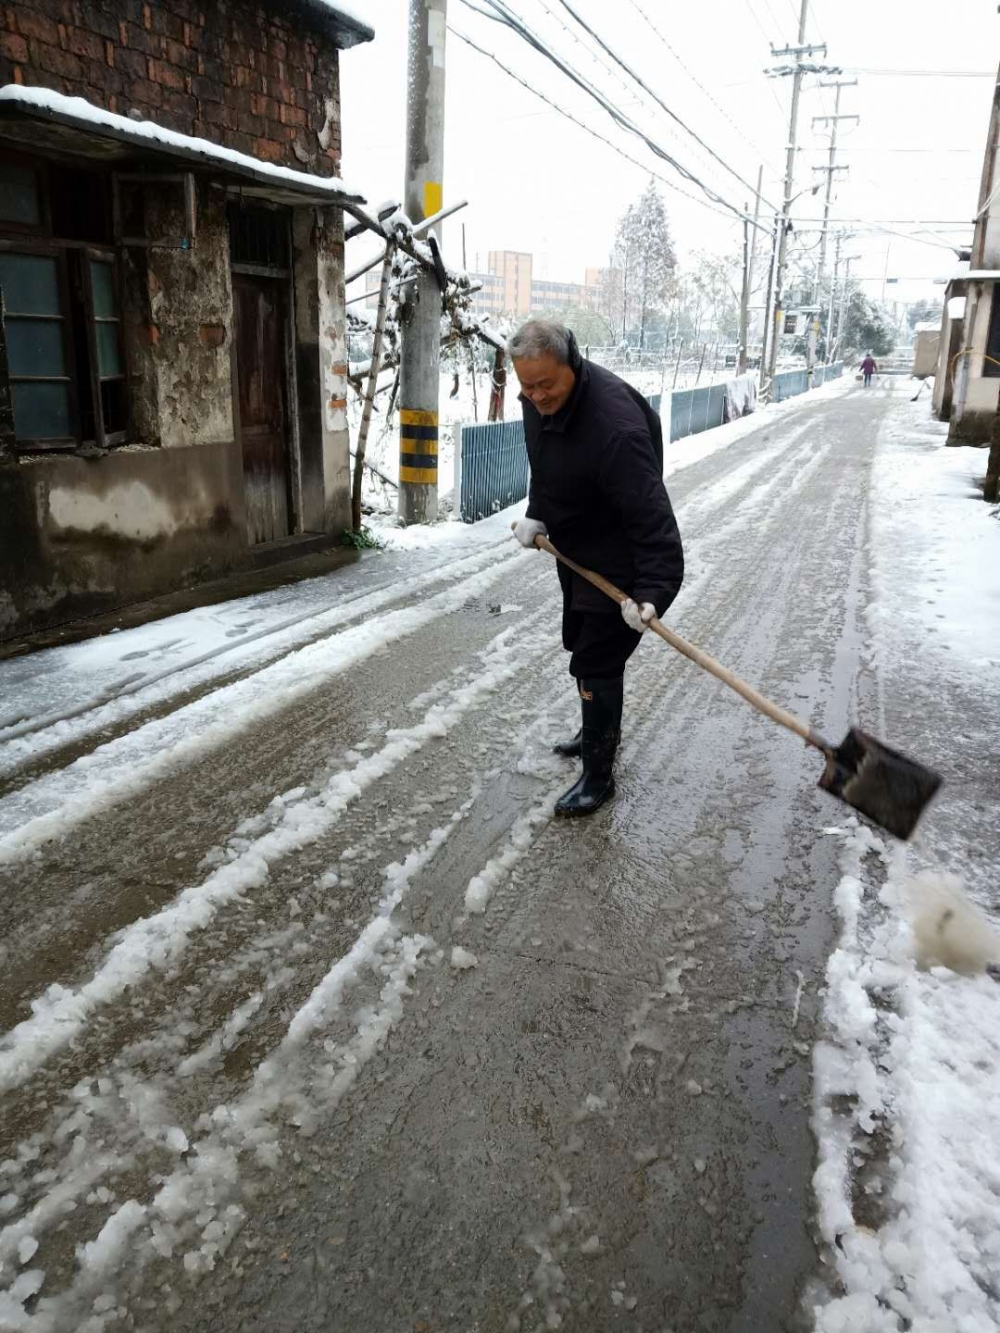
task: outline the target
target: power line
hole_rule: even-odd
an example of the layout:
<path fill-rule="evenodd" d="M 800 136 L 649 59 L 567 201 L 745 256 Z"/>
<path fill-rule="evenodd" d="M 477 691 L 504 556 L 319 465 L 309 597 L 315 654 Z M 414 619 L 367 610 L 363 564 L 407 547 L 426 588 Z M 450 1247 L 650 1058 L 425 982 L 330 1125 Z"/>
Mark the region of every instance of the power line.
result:
<path fill-rule="evenodd" d="M 706 184 L 651 138 L 637 125 L 614 106 L 600 91 L 547 46 L 510 8 L 503 0 L 485 0 L 486 4 L 498 15 L 500 19 L 528 44 L 552 63 L 574 83 L 596 101 L 618 125 L 641 140 L 657 156 L 668 163 L 684 178 L 701 189 L 708 199 L 723 206 L 741 220 L 746 216 L 744 212 Z M 483 12 L 469 0 L 462 0 L 474 12 Z"/>
<path fill-rule="evenodd" d="M 634 96 L 634 90 L 611 65 L 601 59 L 600 55 L 587 46 L 579 36 L 550 6 L 546 0 L 539 0 L 544 10 L 570 37 L 589 56 L 613 77 L 618 84 L 627 92 Z"/>
<path fill-rule="evenodd" d="M 562 5 L 574 19 L 623 70 L 646 92 L 653 97 L 659 106 L 674 120 L 717 162 L 751 193 L 755 193 L 755 187 L 747 181 L 721 157 L 679 116 L 642 79 L 589 25 L 574 9 L 568 0 L 561 0 Z M 767 204 L 773 209 L 773 204 Z"/>
<path fill-rule="evenodd" d="M 625 160 L 638 167 L 645 173 L 651 175 L 679 195 L 717 215 L 731 221 L 729 213 L 686 191 L 674 182 L 644 164 L 556 103 L 505 65 L 492 53 L 485 50 L 469 37 L 449 24 L 448 30 L 473 49 L 493 62 L 507 75 L 572 123 L 609 147 Z"/>
<path fill-rule="evenodd" d="M 895 77 L 965 78 L 996 78 L 996 71 L 933 70 L 894 68 L 875 68 L 845 67 L 845 73 Z"/>
<path fill-rule="evenodd" d="M 601 57 L 600 52 L 591 46 L 555 12 L 547 0 L 538 0 L 545 12 L 571 39 L 591 59 L 600 65 L 631 98 L 636 97 L 636 88 L 624 78 L 617 70 Z M 650 90 L 642 89 L 639 100 L 644 102 L 644 108 L 656 115 L 658 100 Z M 695 150 L 698 156 L 705 160 L 705 153 Z M 755 152 L 759 154 L 759 149 L 751 144 Z M 708 156 L 714 156 L 709 149 Z M 710 166 L 706 159 L 705 165 Z M 741 184 L 747 183 L 740 179 Z M 686 126 L 682 126 L 686 131 Z"/>
<path fill-rule="evenodd" d="M 749 147 L 767 164 L 767 159 L 756 144 L 751 141 L 709 90 L 701 82 L 666 39 L 649 16 L 636 0 L 630 0 L 631 5 L 640 15 L 662 44 L 674 58 L 683 70 Z"/>
<path fill-rule="evenodd" d="M 898 225 L 910 225 L 917 226 L 934 225 L 952 227 L 966 227 L 971 228 L 974 224 L 972 220 L 950 220 L 915 218 L 899 219 L 875 219 L 854 217 L 856 218 L 843 218 L 831 219 L 839 224 L 856 222 Z M 798 222 L 817 222 L 817 218 L 801 218 Z"/>
<path fill-rule="evenodd" d="M 849 151 L 853 154 L 928 154 L 933 155 L 956 154 L 974 154 L 981 159 L 982 153 L 981 149 L 974 148 L 950 147 L 925 148 L 921 147 L 881 147 L 877 146 L 865 147 L 859 147 L 852 145 Z"/>
<path fill-rule="evenodd" d="M 763 25 L 751 0 L 746 0 L 746 5 L 770 50 L 772 41 Z M 784 111 L 774 86 L 769 80 L 766 84 L 780 117 L 784 118 Z M 773 18 L 773 13 L 769 7 L 769 12 Z M 780 25 L 776 25 L 780 32 Z"/>

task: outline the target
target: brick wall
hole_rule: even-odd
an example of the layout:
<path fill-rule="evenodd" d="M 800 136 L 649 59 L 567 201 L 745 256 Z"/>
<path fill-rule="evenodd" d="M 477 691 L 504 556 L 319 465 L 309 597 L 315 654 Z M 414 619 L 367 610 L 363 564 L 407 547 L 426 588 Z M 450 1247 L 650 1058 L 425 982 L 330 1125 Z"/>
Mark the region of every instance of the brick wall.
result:
<path fill-rule="evenodd" d="M 283 165 L 330 175 L 339 170 L 340 148 L 338 51 L 320 30 L 309 26 L 307 11 L 277 0 L 264 4 L 246 0 L 20 0 L 15 5 L 0 2 L 0 82 L 40 86 L 85 99 L 121 115 L 130 114 Z"/>

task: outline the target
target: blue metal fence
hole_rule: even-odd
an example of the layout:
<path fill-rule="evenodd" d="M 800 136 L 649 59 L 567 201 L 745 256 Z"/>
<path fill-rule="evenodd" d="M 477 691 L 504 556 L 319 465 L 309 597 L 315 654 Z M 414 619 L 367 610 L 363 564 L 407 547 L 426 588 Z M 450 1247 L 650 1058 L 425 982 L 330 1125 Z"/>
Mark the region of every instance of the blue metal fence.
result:
<path fill-rule="evenodd" d="M 670 442 L 721 425 L 724 419 L 726 396 L 726 385 L 722 384 L 674 392 L 671 397 Z"/>
<path fill-rule="evenodd" d="M 460 454 L 460 483 L 459 506 L 462 521 L 468 524 L 484 518 L 525 498 L 528 492 L 529 468 L 522 420 L 508 421 L 461 427 Z"/>
<path fill-rule="evenodd" d="M 771 384 L 771 398 L 773 402 L 780 402 L 790 397 L 806 392 L 808 388 L 808 374 L 806 369 L 789 371 L 774 374 Z"/>
<path fill-rule="evenodd" d="M 456 479 L 461 519 L 467 523 L 477 522 L 525 498 L 528 492 L 529 468 L 522 420 L 461 426 Z M 674 392 L 670 397 L 670 442 L 721 425 L 725 417 L 726 384 Z M 808 386 L 808 374 L 804 369 L 777 374 L 772 381 L 772 398 L 777 401 L 805 392 Z M 813 388 L 843 374 L 843 362 L 814 368 Z M 655 411 L 660 412 L 661 395 L 655 394 L 648 398 Z"/>
<path fill-rule="evenodd" d="M 810 388 L 808 370 L 802 369 L 777 373 L 772 380 L 772 401 L 778 402 L 805 392 Z M 843 374 L 843 361 L 814 367 L 811 388 L 817 388 Z"/>

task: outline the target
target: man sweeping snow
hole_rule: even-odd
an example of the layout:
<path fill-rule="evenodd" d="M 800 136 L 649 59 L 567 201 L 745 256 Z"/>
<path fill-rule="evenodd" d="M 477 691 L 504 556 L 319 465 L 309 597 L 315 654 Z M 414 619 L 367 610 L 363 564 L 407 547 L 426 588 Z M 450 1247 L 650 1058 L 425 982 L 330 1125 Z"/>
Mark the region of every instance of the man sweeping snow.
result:
<path fill-rule="evenodd" d="M 637 391 L 609 371 L 582 358 L 572 332 L 553 320 L 531 319 L 512 336 L 507 345 L 520 385 L 531 479 L 526 517 L 517 524 L 514 534 L 525 547 L 534 546 L 536 535 L 547 535 L 563 554 L 608 578 L 630 596 L 619 611 L 603 593 L 561 565 L 557 566 L 563 594 L 563 642 L 581 698 L 582 724 L 579 735 L 555 748 L 564 756 L 582 756 L 583 776 L 555 805 L 559 815 L 585 815 L 599 808 L 614 792 L 613 766 L 620 736 L 624 667 L 653 616 L 662 616 L 679 592 L 684 574 L 680 536 L 663 480 L 663 443 L 659 417 Z"/>

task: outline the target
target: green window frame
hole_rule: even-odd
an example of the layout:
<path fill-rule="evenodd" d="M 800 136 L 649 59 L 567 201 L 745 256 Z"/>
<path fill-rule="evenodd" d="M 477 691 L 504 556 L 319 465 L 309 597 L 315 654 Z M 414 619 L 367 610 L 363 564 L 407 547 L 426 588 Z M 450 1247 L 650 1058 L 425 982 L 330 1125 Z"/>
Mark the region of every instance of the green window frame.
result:
<path fill-rule="evenodd" d="M 72 359 L 73 355 L 66 314 L 66 265 L 57 251 L 27 252 L 10 250 L 0 253 L 0 278 L 7 346 L 8 374 L 13 407 L 15 439 L 18 447 L 38 449 L 75 447 L 79 440 L 76 427 L 78 417 Z"/>
<path fill-rule="evenodd" d="M 0 195 L 8 202 L 0 207 L 0 312 L 5 324 L 9 384 L 13 408 L 15 448 L 22 451 L 65 450 L 92 443 L 102 448 L 124 443 L 129 436 L 128 365 L 123 331 L 120 269 L 117 251 L 104 246 L 49 237 L 52 191 L 59 189 L 58 167 L 36 166 L 21 159 L 2 157 L 0 161 Z M 95 174 L 93 188 L 112 187 L 107 179 Z"/>
<path fill-rule="evenodd" d="M 125 442 L 126 434 L 125 393 L 126 375 L 122 328 L 120 289 L 117 264 L 113 255 L 90 251 L 83 259 L 85 295 L 96 442 L 101 447 Z"/>

